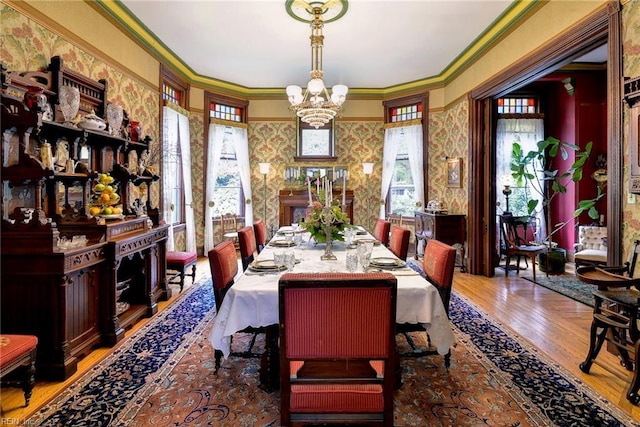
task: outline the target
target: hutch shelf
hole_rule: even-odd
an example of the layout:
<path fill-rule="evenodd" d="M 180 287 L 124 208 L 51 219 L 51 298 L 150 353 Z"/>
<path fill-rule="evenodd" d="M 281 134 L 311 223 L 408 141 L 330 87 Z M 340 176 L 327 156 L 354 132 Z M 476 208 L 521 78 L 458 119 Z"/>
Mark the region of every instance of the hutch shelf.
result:
<path fill-rule="evenodd" d="M 1 332 L 9 334 L 33 334 L 39 338 L 36 373 L 39 378 L 62 381 L 77 371 L 77 360 L 98 345 L 111 346 L 124 338 L 124 331 L 143 317 L 156 314 L 158 300 L 166 300 L 172 295 L 166 280 L 166 245 L 169 227 L 159 223 L 158 211 L 148 194 L 160 177 L 138 166 L 137 160 L 148 154 L 150 139 L 131 141 L 125 128 L 100 130 L 80 129 L 63 117 L 59 94 L 63 87 L 76 88 L 79 93 L 78 114 L 104 117 L 107 106 L 107 81 L 93 81 L 66 68 L 60 58 L 54 57 L 46 71 L 8 72 L 2 67 L 2 181 Z M 92 192 L 102 174 L 108 174 L 118 192 L 121 215 L 91 215 Z"/>

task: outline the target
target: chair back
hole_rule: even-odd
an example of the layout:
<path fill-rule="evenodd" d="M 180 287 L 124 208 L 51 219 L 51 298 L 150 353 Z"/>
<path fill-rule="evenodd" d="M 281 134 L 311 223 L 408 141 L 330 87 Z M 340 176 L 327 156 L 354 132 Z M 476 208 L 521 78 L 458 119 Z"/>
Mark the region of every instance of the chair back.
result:
<path fill-rule="evenodd" d="M 215 298 L 216 308 L 219 309 L 225 294 L 233 283 L 234 279 L 238 272 L 238 267 L 236 251 L 234 244 L 230 241 L 224 241 L 216 246 L 208 252 L 208 256 L 212 277 Z"/>
<path fill-rule="evenodd" d="M 261 252 L 267 244 L 267 231 L 266 226 L 263 220 L 258 220 L 253 223 L 255 238 L 258 252 Z"/>
<path fill-rule="evenodd" d="M 389 242 L 389 248 L 398 258 L 402 260 L 406 260 L 408 252 L 409 243 L 411 234 L 410 230 L 398 226 L 392 225 Z"/>
<path fill-rule="evenodd" d="M 221 236 L 222 236 L 221 240 L 229 239 L 236 240 L 237 236 L 238 224 L 236 215 L 231 213 L 221 215 Z"/>
<path fill-rule="evenodd" d="M 280 278 L 279 285 L 281 406 L 281 426 L 288 426 L 292 423 L 319 423 L 330 418 L 333 423 L 345 424 L 358 421 L 375 422 L 388 426 L 393 426 L 393 404 L 395 352 L 395 332 L 397 279 L 389 273 L 355 274 L 326 273 L 316 274 L 297 274 L 287 273 Z"/>
<path fill-rule="evenodd" d="M 387 220 L 390 222 L 392 229 L 394 225 L 402 227 L 403 219 L 402 215 L 398 214 L 393 214 L 393 213 L 388 215 Z"/>
<path fill-rule="evenodd" d="M 447 313 L 449 312 L 449 306 L 456 256 L 456 248 L 436 240 L 432 239 L 427 241 L 423 261 L 423 267 L 426 277 L 437 289 L 440 295 Z"/>
<path fill-rule="evenodd" d="M 254 231 L 252 226 L 246 226 L 238 231 L 239 247 L 243 270 L 246 270 L 249 265 L 254 259 L 254 257 L 257 253 L 257 248 L 255 236 Z"/>
<path fill-rule="evenodd" d="M 375 226 L 373 235 L 377 240 L 381 242 L 381 245 L 388 246 L 391 223 L 383 219 L 378 219 Z"/>

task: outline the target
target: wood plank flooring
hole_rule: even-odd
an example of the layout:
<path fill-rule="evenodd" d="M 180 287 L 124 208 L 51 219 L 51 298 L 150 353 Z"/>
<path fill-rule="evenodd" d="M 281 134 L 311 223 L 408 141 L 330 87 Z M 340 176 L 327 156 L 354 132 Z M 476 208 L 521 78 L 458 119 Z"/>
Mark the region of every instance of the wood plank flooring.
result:
<path fill-rule="evenodd" d="M 616 357 L 603 350 L 594 364 L 589 375 L 582 373 L 578 367 L 587 354 L 592 313 L 592 308 L 520 278 L 513 271 L 505 278 L 503 270 L 497 269 L 495 277 L 489 278 L 456 272 L 454 279 L 454 291 L 471 301 L 482 310 L 528 340 L 543 353 L 549 356 L 559 365 L 575 375 L 601 395 L 640 422 L 640 407 L 636 407 L 626 400 L 625 394 L 632 375 L 622 367 Z M 2 418 L 0 422 L 16 424 L 44 405 L 85 372 L 113 351 L 115 348 L 97 348 L 79 363 L 79 371 L 65 382 L 55 383 L 37 381 L 29 408 L 24 408 L 24 398 L 21 390 L 12 388 L 1 389 L 0 402 L 2 409 Z M 198 278 L 210 275 L 208 263 L 205 258 L 200 258 L 197 270 Z M 125 333 L 127 338 L 146 323 L 149 319 L 144 319 Z M 171 301 L 158 304 L 161 311 L 178 298 L 178 289 L 174 287 L 174 295 Z M 185 288 L 192 284 L 187 278 Z"/>

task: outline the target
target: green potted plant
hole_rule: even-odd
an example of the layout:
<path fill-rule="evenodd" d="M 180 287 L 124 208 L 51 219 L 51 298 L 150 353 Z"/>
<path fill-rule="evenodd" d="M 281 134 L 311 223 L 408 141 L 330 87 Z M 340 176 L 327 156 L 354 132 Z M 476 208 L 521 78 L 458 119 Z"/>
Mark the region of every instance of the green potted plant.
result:
<path fill-rule="evenodd" d="M 527 202 L 528 215 L 533 216 L 542 210 L 548 236 L 541 242 L 549 248 L 549 252 L 540 257 L 539 262 L 541 270 L 550 273 L 564 273 L 565 254 L 564 250 L 557 249 L 557 244 L 553 242 L 553 236 L 585 211 L 591 219 L 597 220 L 600 216 L 595 204 L 605 195 L 599 186 L 597 197 L 579 201 L 571 219 L 551 225 L 551 212 L 553 200 L 567 192 L 567 186 L 571 182 L 579 182 L 583 176 L 583 168 L 591 152 L 593 142 L 588 142 L 583 151 L 579 146 L 565 142 L 553 137 L 549 137 L 537 143 L 537 149 L 525 153 L 519 143 L 514 143 L 512 148 L 511 171 L 516 185 L 522 187 L 531 192 L 532 197 Z M 574 152 L 575 161 L 562 172 L 557 166 L 558 162 L 553 161 L 559 154 L 563 160 L 568 160 L 570 152 Z"/>

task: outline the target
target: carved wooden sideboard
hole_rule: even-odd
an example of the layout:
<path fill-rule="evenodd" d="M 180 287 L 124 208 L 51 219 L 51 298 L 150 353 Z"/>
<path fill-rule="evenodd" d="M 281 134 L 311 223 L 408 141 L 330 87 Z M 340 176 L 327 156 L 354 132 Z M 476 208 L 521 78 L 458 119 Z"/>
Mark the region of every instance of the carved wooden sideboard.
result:
<path fill-rule="evenodd" d="M 460 268 L 462 272 L 466 272 L 465 261 L 466 222 L 466 215 L 431 213 L 416 211 L 415 218 L 416 260 L 419 255 L 423 255 L 424 248 L 427 240 L 434 239 L 450 245 L 458 245 L 459 259 L 456 264 Z"/>
<path fill-rule="evenodd" d="M 124 337 L 124 331 L 144 316 L 150 316 L 157 312 L 157 301 L 171 297 L 166 278 L 166 243 L 169 226 L 159 224 L 157 207 L 151 206 L 150 200 L 135 199 L 142 185 L 146 194 L 159 177 L 148 173 L 141 175 L 128 163 L 148 150 L 149 141 L 132 141 L 123 133 L 81 129 L 62 121 L 57 92 L 62 85 L 76 87 L 81 91 L 79 114 L 94 112 L 101 117 L 107 105 L 105 81 L 95 82 L 65 68 L 60 58 L 53 58 L 48 71 L 12 73 L 2 69 L 2 144 L 1 313 L 1 333 L 32 334 L 39 338 L 36 373 L 41 379 L 64 380 L 77 371 L 77 360 L 98 345 L 113 345 Z M 120 191 L 124 215 L 113 218 L 89 215 L 89 204 L 96 179 L 103 173 L 110 173 Z M 41 147 L 50 145 L 55 156 L 63 144 L 74 167 L 61 169 L 46 163 Z M 60 244 L 84 236 L 86 241 L 75 245 Z"/>

